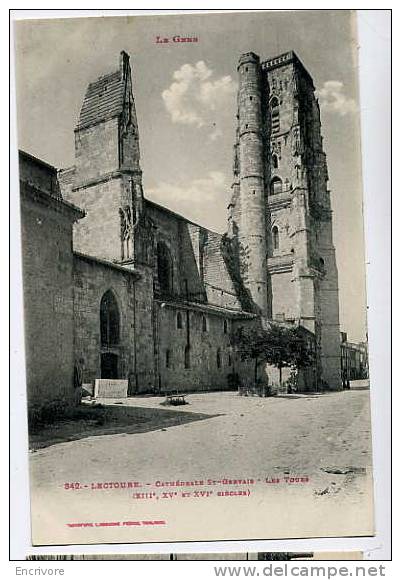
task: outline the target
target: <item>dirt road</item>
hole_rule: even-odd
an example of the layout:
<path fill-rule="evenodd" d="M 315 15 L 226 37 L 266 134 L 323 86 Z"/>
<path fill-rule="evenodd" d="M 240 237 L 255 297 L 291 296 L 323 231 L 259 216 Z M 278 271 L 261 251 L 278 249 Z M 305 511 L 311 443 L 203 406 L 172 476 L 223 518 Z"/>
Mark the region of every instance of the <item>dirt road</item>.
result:
<path fill-rule="evenodd" d="M 290 502 L 293 494 L 303 495 L 317 504 L 329 501 L 335 506 L 360 505 L 360 510 L 370 510 L 370 499 L 366 484 L 370 481 L 371 452 L 370 433 L 369 389 L 362 389 L 324 394 L 291 395 L 271 398 L 241 397 L 234 393 L 191 394 L 187 396 L 188 405 L 166 409 L 160 405 L 162 398 L 146 397 L 126 400 L 121 407 L 121 401 L 107 401 L 107 405 L 121 408 L 121 413 L 128 405 L 149 418 L 139 433 L 128 428 L 108 434 L 106 424 L 99 434 L 86 436 L 76 440 L 55 444 L 37 451 L 31 455 L 31 472 L 33 493 L 45 498 L 46 490 L 60 490 L 64 482 L 78 482 L 84 486 L 99 482 L 116 482 L 134 480 L 153 487 L 156 481 L 195 480 L 250 479 L 267 484 L 270 479 L 269 493 L 283 493 L 284 478 L 300 478 L 303 485 L 285 491 Z M 160 412 L 170 420 L 160 423 Z M 191 420 L 191 413 L 196 413 L 196 420 Z"/>

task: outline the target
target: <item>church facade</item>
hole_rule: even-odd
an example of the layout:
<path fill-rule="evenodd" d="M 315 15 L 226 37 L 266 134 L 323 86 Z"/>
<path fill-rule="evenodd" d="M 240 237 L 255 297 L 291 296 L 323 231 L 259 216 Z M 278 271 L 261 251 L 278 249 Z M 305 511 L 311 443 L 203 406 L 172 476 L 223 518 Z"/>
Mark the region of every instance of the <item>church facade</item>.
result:
<path fill-rule="evenodd" d="M 75 131 L 75 165 L 57 172 L 58 202 L 69 208 L 71 236 L 70 255 L 72 335 L 73 358 L 81 363 L 84 383 L 92 383 L 97 378 L 129 378 L 129 394 L 178 390 L 230 389 L 230 376 L 237 375 L 245 386 L 254 379 L 248 363 L 238 360 L 230 345 L 230 333 L 238 326 L 274 320 L 282 324 L 303 326 L 315 339 L 318 357 L 313 383 L 304 388 L 341 388 L 337 270 L 332 235 L 332 221 L 326 162 L 320 129 L 320 115 L 312 80 L 293 51 L 263 62 L 253 53 L 242 54 L 238 68 L 239 85 L 236 141 L 234 147 L 233 185 L 226 234 L 215 233 L 147 199 L 142 186 L 139 134 L 129 56 L 122 51 L 118 70 L 89 83 Z M 25 155 L 22 163 L 43 170 L 40 162 Z M 266 369 L 266 380 L 273 384 L 277 377 L 272 369 Z M 25 190 L 33 185 L 20 174 Z M 29 235 L 36 235 L 34 220 Z M 23 234 L 23 255 L 27 250 Z"/>

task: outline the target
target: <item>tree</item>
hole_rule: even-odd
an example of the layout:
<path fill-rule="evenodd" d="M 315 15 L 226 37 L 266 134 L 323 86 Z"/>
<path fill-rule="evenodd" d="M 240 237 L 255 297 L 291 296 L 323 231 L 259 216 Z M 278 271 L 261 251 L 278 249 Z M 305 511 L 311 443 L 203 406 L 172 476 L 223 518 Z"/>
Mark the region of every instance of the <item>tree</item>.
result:
<path fill-rule="evenodd" d="M 280 385 L 282 384 L 282 368 L 288 367 L 304 368 L 315 364 L 315 356 L 314 341 L 307 330 L 301 327 L 290 327 L 271 322 L 267 328 L 260 326 L 239 327 L 231 336 L 231 344 L 236 350 L 242 360 L 254 360 L 254 379 L 256 387 L 258 378 L 258 369 L 261 364 L 268 363 L 279 369 Z"/>

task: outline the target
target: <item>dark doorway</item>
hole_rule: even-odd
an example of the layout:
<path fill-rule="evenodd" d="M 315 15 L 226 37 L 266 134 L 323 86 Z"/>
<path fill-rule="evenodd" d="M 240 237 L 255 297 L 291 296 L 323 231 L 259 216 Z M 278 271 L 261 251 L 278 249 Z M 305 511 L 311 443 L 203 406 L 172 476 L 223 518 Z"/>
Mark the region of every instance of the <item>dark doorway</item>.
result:
<path fill-rule="evenodd" d="M 118 356 L 113 353 L 101 353 L 101 379 L 118 379 Z"/>

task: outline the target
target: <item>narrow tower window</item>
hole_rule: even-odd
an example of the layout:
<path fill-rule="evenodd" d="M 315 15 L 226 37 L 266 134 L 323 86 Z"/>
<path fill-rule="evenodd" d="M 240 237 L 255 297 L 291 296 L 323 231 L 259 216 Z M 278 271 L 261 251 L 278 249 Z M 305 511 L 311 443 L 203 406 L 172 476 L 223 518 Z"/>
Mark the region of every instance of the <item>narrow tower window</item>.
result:
<path fill-rule="evenodd" d="M 169 349 L 167 349 L 165 353 L 165 364 L 166 368 L 170 368 L 171 358 L 171 354 Z"/>
<path fill-rule="evenodd" d="M 203 332 L 207 332 L 207 321 L 206 316 L 203 315 L 202 318 L 202 330 Z"/>
<path fill-rule="evenodd" d="M 272 164 L 273 168 L 277 169 L 279 165 L 278 161 L 278 157 L 275 153 L 272 157 Z"/>
<path fill-rule="evenodd" d="M 272 243 L 274 251 L 279 249 L 279 231 L 277 226 L 274 226 L 272 229 Z"/>
<path fill-rule="evenodd" d="M 228 330 L 228 323 L 226 319 L 224 319 L 223 324 L 223 330 L 224 334 L 227 334 Z"/>
<path fill-rule="evenodd" d="M 271 129 L 272 133 L 276 133 L 280 131 L 280 123 L 279 106 L 279 102 L 277 98 L 278 97 L 273 97 L 270 102 L 271 120 Z"/>
<path fill-rule="evenodd" d="M 177 329 L 182 329 L 183 327 L 183 323 L 181 311 L 177 313 L 176 321 Z"/>

